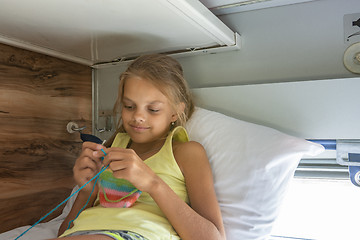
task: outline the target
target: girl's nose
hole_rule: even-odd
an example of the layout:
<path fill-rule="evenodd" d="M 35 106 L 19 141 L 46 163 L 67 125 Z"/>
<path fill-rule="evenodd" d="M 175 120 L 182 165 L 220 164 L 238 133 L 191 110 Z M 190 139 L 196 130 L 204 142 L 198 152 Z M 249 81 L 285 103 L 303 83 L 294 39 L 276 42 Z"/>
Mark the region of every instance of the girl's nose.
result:
<path fill-rule="evenodd" d="M 145 122 L 145 115 L 141 110 L 137 109 L 134 113 L 133 117 L 135 121 L 140 123 Z"/>

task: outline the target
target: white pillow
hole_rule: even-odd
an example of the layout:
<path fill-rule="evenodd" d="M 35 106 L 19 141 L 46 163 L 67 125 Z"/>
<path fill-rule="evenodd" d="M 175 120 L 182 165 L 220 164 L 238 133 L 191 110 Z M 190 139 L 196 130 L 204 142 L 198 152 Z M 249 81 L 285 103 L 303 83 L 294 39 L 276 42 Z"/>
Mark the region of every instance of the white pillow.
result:
<path fill-rule="evenodd" d="M 228 240 L 244 239 L 245 240 L 266 239 L 270 234 L 274 221 L 278 215 L 278 211 L 287 186 L 292 177 L 301 158 L 304 154 L 311 155 L 316 155 L 325 150 L 322 146 L 305 140 L 284 134 L 274 129 L 238 120 L 219 113 L 199 108 L 198 107 L 186 126 L 190 139 L 201 143 L 206 150 L 213 172 L 215 189 L 221 210 Z"/>

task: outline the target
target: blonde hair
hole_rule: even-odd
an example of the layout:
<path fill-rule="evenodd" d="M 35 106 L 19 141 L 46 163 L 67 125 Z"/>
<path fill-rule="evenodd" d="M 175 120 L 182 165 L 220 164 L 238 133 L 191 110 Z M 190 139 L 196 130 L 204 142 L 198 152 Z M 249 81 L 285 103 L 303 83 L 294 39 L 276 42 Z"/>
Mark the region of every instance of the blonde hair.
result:
<path fill-rule="evenodd" d="M 114 108 L 114 113 L 118 120 L 117 128 L 117 132 L 121 132 L 124 131 L 122 126 L 121 115 L 123 92 L 126 79 L 133 77 L 140 77 L 151 82 L 155 86 L 167 97 L 171 105 L 178 115 L 178 119 L 174 124 L 174 126 L 184 126 L 187 121 L 191 116 L 194 110 L 194 104 L 189 87 L 183 75 L 183 70 L 178 61 L 168 56 L 160 54 L 152 54 L 150 55 L 140 56 L 128 66 L 127 70 L 120 75 L 120 79 L 118 95 Z M 184 111 L 179 110 L 178 105 L 183 102 L 185 106 Z"/>

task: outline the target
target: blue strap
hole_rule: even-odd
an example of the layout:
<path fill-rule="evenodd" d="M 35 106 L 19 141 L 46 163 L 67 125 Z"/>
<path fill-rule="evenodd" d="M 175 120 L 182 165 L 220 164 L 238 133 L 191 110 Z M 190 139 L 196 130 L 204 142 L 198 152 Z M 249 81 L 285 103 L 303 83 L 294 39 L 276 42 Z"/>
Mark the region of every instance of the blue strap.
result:
<path fill-rule="evenodd" d="M 349 170 L 350 178 L 351 182 L 356 186 L 360 187 L 360 166 L 349 166 Z M 349 162 L 360 162 L 360 154 L 356 153 L 348 153 Z"/>
<path fill-rule="evenodd" d="M 336 150 L 336 140 L 328 139 L 308 139 L 308 141 L 309 141 L 320 144 L 321 145 L 323 145 L 326 150 Z"/>

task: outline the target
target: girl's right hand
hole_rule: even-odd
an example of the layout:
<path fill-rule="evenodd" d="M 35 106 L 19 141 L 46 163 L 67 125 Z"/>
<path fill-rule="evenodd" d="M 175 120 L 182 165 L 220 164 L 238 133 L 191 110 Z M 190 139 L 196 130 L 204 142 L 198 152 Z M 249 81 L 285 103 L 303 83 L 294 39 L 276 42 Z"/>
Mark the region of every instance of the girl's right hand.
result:
<path fill-rule="evenodd" d="M 73 168 L 74 177 L 76 184 L 80 187 L 86 183 L 100 171 L 101 167 L 101 159 L 94 156 L 94 152 L 98 151 L 102 149 L 107 149 L 102 145 L 91 142 L 84 142 L 82 146 L 82 151 L 80 155 L 77 159 Z M 82 192 L 90 193 L 93 188 L 95 180 L 93 180 L 82 189 Z"/>

